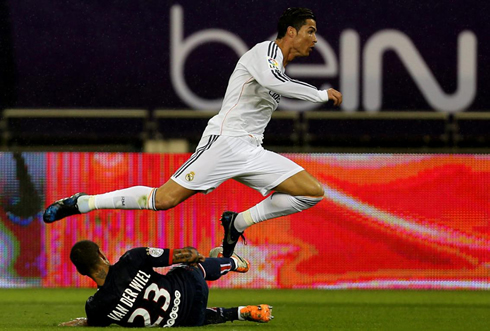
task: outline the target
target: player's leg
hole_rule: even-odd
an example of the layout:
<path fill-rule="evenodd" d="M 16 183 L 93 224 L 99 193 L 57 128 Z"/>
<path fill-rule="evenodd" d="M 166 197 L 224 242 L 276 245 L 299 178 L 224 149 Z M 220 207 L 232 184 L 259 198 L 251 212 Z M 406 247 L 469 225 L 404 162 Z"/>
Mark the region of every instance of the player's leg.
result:
<path fill-rule="evenodd" d="M 273 319 L 272 312 L 272 306 L 264 304 L 255 306 L 251 305 L 247 306 L 234 307 L 230 308 L 216 307 L 206 309 L 205 321 L 203 325 L 224 323 L 228 321 L 234 321 L 238 320 L 247 321 L 266 323 Z"/>
<path fill-rule="evenodd" d="M 248 227 L 266 220 L 299 212 L 312 207 L 323 199 L 323 189 L 321 184 L 312 176 L 297 164 L 281 155 L 268 151 L 263 151 L 250 166 L 256 172 L 252 175 L 248 175 L 237 179 L 241 182 L 259 191 L 265 195 L 272 191 L 276 192 L 251 208 L 241 213 L 229 212 L 223 213 L 221 220 L 225 233 L 223 241 L 224 256 L 229 256 L 233 253 L 235 245 Z"/>
<path fill-rule="evenodd" d="M 226 323 L 225 322 L 238 320 L 239 313 L 238 312 L 238 307 L 227 308 L 221 307 L 214 307 L 210 308 L 206 308 L 205 315 L 205 320 L 203 325 L 216 324 Z"/>
<path fill-rule="evenodd" d="M 219 307 L 207 308 L 205 314 L 205 320 L 203 325 L 224 323 L 228 321 L 243 320 L 267 323 L 273 318 L 272 313 L 272 306 L 263 304 L 256 306 L 243 306 L 228 308 Z M 215 280 L 219 278 L 230 271 L 242 272 L 248 272 L 250 265 L 248 261 L 234 253 L 231 258 L 224 258 L 222 252 L 222 247 L 216 247 L 210 251 L 210 257 L 198 265 L 205 280 Z"/>
<path fill-rule="evenodd" d="M 306 171 L 302 171 L 290 177 L 274 188 L 274 193 L 259 203 L 243 213 L 243 222 L 241 217 L 237 217 L 236 227 L 239 231 L 243 231 L 249 226 L 270 219 L 291 214 L 305 210 L 314 206 L 323 199 L 324 192 L 320 183 Z"/>
<path fill-rule="evenodd" d="M 48 207 L 44 213 L 43 218 L 47 224 L 71 215 L 89 212 L 96 209 L 134 209 L 167 210 L 177 205 L 198 192 L 209 192 L 228 178 L 222 176 L 217 178 L 209 175 L 215 173 L 219 164 L 213 160 L 222 160 L 224 157 L 219 157 L 219 153 L 226 155 L 227 151 L 223 146 L 216 146 L 217 136 L 209 136 L 202 139 L 195 152 L 174 174 L 165 184 L 158 188 L 143 186 L 136 186 L 96 195 L 89 195 L 82 193 L 78 193 L 70 197 L 55 202 Z"/>
<path fill-rule="evenodd" d="M 168 180 L 165 184 L 158 188 L 142 186 L 136 186 L 96 195 L 89 195 L 82 193 L 78 193 L 70 197 L 55 202 L 48 207 L 44 213 L 43 218 L 46 223 L 50 223 L 68 216 L 89 212 L 98 209 L 128 209 L 168 210 L 196 193 L 196 191 L 190 190 L 178 184 L 172 180 Z"/>
<path fill-rule="evenodd" d="M 88 196 L 81 196 L 78 200 L 78 208 L 81 213 L 85 213 L 97 209 L 129 209 L 169 210 L 196 193 L 196 191 L 190 190 L 178 184 L 174 180 L 169 180 L 158 188 L 142 186 L 136 186 L 106 193 Z"/>
<path fill-rule="evenodd" d="M 205 280 L 213 281 L 218 279 L 222 276 L 226 274 L 231 271 L 242 273 L 246 273 L 250 267 L 250 263 L 245 259 L 234 253 L 230 258 L 223 257 L 221 247 L 216 247 L 210 251 L 210 257 L 205 259 L 205 261 L 198 264 L 199 270 L 201 271 L 202 275 Z"/>
<path fill-rule="evenodd" d="M 304 196 L 319 197 L 323 197 L 324 191 L 321 183 L 317 179 L 307 172 L 308 171 L 303 170 L 286 179 L 274 188 L 273 189 L 274 191 L 295 196 Z"/>

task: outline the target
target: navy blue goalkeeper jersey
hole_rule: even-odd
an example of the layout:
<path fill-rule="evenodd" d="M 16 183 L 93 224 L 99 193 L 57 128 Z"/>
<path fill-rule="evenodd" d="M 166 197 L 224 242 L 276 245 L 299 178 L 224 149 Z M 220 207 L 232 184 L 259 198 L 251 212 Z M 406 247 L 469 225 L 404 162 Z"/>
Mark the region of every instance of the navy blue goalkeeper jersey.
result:
<path fill-rule="evenodd" d="M 196 268 L 186 267 L 176 267 L 165 275 L 155 272 L 152 268 L 172 265 L 173 249 L 147 248 L 143 247 L 129 250 L 122 256 L 118 262 L 111 266 L 103 286 L 99 287 L 96 293 L 87 300 L 85 308 L 89 326 L 107 326 L 113 323 L 123 326 L 130 327 L 156 326 L 167 327 L 190 325 L 198 325 L 196 318 L 206 306 L 208 291 L 206 283 Z"/>

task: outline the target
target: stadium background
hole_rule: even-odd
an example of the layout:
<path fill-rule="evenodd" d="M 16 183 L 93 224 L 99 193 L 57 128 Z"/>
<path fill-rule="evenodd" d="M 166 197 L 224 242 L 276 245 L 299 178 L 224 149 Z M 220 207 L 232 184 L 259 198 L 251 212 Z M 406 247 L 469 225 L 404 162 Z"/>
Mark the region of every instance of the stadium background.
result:
<path fill-rule="evenodd" d="M 458 0 L 447 5 L 409 2 L 403 4 L 343 2 L 335 5 L 304 0 L 301 5 L 315 9 L 321 39 L 314 55 L 288 68 L 290 75 L 322 87 L 332 85 L 344 92 L 344 106 L 340 109 L 283 100 L 280 113 L 297 115 L 285 118 L 266 139 L 267 144 L 304 166 L 324 184 L 327 198 L 315 209 L 255 226 L 247 232 L 248 245 L 238 249 L 255 264 L 252 273 L 224 280 L 212 286 L 254 288 L 361 288 L 486 289 L 490 287 L 489 159 L 488 152 L 490 132 L 487 118 L 490 100 L 488 20 L 483 19 L 484 8 Z M 270 22 L 281 14 L 285 5 L 281 1 L 244 2 L 232 5 L 222 0 L 202 7 L 179 1 L 89 2 L 12 1 L 0 0 L 0 95 L 2 151 L 0 155 L 0 287 L 56 287 L 89 286 L 68 262 L 69 249 L 76 240 L 87 238 L 98 241 L 112 259 L 131 247 L 142 245 L 169 246 L 193 245 L 203 252 L 219 244 L 222 232 L 217 221 L 223 210 L 244 210 L 262 199 L 259 194 L 230 180 L 208 195 L 199 195 L 168 212 L 128 211 L 99 211 L 48 226 L 42 223 L 41 214 L 45 204 L 78 191 L 97 193 L 133 185 L 160 186 L 187 157 L 203 128 L 201 110 L 215 111 L 240 51 L 274 35 L 275 25 Z M 327 134 L 336 128 L 324 128 L 330 121 L 342 128 L 332 136 L 313 133 L 316 122 Z M 107 114 L 99 127 L 88 121 L 93 113 Z M 369 121 L 380 117 L 360 118 L 363 114 L 390 114 L 388 120 Z M 370 69 L 377 59 L 382 59 L 380 78 Z M 336 114 L 340 117 L 311 119 L 309 113 Z M 377 57 L 367 56 L 381 42 L 387 43 Z M 370 88 L 381 81 L 380 104 Z M 427 68 L 419 61 L 404 58 L 404 54 L 419 54 Z M 141 117 L 123 116 L 134 109 L 144 110 Z M 177 145 L 178 154 L 168 153 L 185 135 L 185 146 Z M 193 108 L 196 116 L 180 116 Z M 459 45 L 458 38 L 466 38 L 467 44 Z M 425 128 L 414 137 L 415 127 Z M 424 83 L 434 78 L 437 85 Z M 199 37 L 203 43 L 191 45 Z"/>
<path fill-rule="evenodd" d="M 213 286 L 256 288 L 448 288 L 489 289 L 488 273 L 490 264 L 488 215 L 489 211 L 490 157 L 481 155 L 399 154 L 290 154 L 289 157 L 305 167 L 324 184 L 326 199 L 314 209 L 255 226 L 247 231 L 248 245 L 238 246 L 237 251 L 251 259 L 253 266 L 250 273 L 221 280 Z M 98 242 L 113 260 L 133 246 L 182 247 L 191 245 L 205 252 L 220 244 L 222 230 L 217 220 L 224 210 L 244 210 L 261 199 L 260 194 L 233 181 L 227 182 L 208 195 L 199 195 L 167 212 L 135 211 L 98 211 L 50 225 L 41 224 L 41 211 L 44 204 L 77 191 L 102 192 L 135 185 L 157 186 L 173 173 L 188 155 L 183 154 L 87 153 L 23 153 L 28 172 L 19 164 L 24 158 L 4 152 L 1 156 L 3 200 L 2 223 L 2 287 L 31 285 L 49 287 L 89 285 L 88 280 L 78 276 L 69 260 L 69 251 L 74 242 L 88 238 Z"/>

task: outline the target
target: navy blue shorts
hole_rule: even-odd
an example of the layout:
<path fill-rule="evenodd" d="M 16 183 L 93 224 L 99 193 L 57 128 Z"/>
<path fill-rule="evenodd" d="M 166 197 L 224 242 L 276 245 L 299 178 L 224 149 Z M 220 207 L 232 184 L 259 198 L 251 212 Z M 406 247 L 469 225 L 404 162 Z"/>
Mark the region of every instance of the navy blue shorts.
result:
<path fill-rule="evenodd" d="M 200 326 L 204 325 L 207 305 L 209 293 L 209 289 L 201 271 L 195 267 L 183 267 L 181 271 L 185 278 L 188 283 L 193 284 L 195 287 L 193 302 L 191 305 L 191 309 L 186 320 L 182 321 L 179 326 Z"/>

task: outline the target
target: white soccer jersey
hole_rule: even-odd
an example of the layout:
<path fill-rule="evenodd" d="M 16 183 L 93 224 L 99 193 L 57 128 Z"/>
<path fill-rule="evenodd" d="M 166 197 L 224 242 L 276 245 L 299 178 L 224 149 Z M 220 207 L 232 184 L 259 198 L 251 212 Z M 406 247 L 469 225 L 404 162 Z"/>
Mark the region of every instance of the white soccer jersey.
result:
<path fill-rule="evenodd" d="M 277 109 L 281 96 L 316 102 L 323 102 L 328 101 L 328 95 L 326 91 L 320 90 L 309 84 L 288 77 L 285 73 L 282 51 L 274 41 L 266 41 L 256 45 L 240 58 L 230 78 L 221 109 L 218 114 L 211 118 L 204 132 L 203 137 L 210 135 L 238 136 L 251 135 L 262 142 L 265 129 L 272 116 L 272 112 Z"/>

